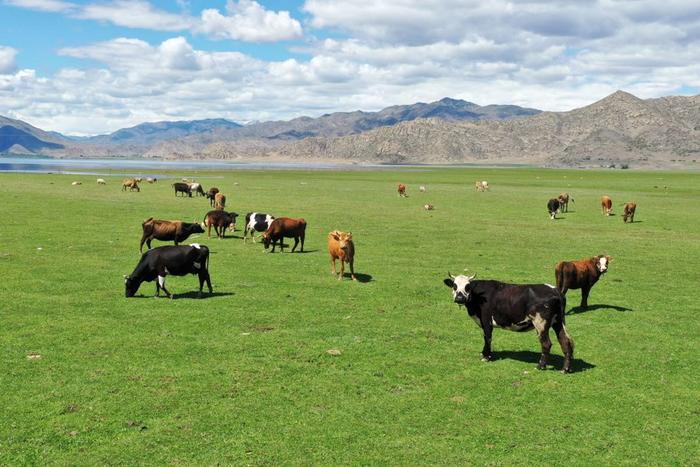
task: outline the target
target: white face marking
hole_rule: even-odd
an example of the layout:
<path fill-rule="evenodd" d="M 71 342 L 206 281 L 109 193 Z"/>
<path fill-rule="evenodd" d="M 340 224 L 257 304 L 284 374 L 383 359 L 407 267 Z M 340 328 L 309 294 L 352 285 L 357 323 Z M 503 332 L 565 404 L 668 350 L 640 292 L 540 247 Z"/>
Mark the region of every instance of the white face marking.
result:
<path fill-rule="evenodd" d="M 458 293 L 462 293 L 468 301 L 469 295 L 468 291 L 466 293 L 466 288 L 470 282 L 474 278 L 463 275 L 460 275 L 453 278 L 453 283 L 454 281 L 455 286 L 452 291 L 453 297 L 453 301 L 457 297 Z"/>
<path fill-rule="evenodd" d="M 158 282 L 161 288 L 163 288 L 165 283 L 165 276 L 160 276 L 159 274 L 158 278 Z"/>
<path fill-rule="evenodd" d="M 599 257 L 598 268 L 600 272 L 606 272 L 607 270 L 607 265 L 608 261 L 606 257 L 601 257 L 600 259 Z"/>

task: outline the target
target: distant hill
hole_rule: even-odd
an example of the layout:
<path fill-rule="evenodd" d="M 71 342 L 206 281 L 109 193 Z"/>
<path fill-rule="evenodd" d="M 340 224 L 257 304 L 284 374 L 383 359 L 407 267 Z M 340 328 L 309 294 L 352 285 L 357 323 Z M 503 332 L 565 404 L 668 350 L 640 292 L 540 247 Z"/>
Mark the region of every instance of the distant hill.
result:
<path fill-rule="evenodd" d="M 65 148 L 64 143 L 65 139 L 57 135 L 46 132 L 25 122 L 0 116 L 0 152 L 21 153 L 33 153 L 45 150 L 59 150 Z"/>
<path fill-rule="evenodd" d="M 149 123 L 143 123 L 136 126 L 119 130 L 107 135 L 101 135 L 83 139 L 84 142 L 95 145 L 104 144 L 115 144 L 150 145 L 163 141 L 186 137 L 194 134 L 213 133 L 219 131 L 239 128 L 243 125 L 224 119 L 202 119 L 204 120 L 180 121 L 164 121 Z"/>

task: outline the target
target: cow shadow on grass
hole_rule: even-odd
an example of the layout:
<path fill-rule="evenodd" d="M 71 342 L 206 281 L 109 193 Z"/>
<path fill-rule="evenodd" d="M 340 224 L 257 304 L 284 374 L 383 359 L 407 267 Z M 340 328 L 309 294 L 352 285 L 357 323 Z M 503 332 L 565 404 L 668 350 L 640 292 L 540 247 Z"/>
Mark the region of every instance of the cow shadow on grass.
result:
<path fill-rule="evenodd" d="M 372 281 L 374 277 L 368 274 L 360 273 L 355 273 L 355 276 L 357 280 L 357 282 L 363 283 L 367 283 Z M 347 272 L 345 272 L 343 278 L 344 279 L 351 279 L 351 274 Z"/>
<path fill-rule="evenodd" d="M 541 354 L 540 352 L 526 351 L 501 351 L 499 352 L 492 352 L 492 356 L 493 360 L 507 359 L 516 360 L 527 363 L 530 363 L 536 366 L 539 362 Z M 553 353 L 549 355 L 547 368 L 559 371 L 563 368 L 564 362 L 563 356 Z M 572 362 L 572 372 L 580 372 L 592 369 L 596 367 L 595 365 L 580 359 L 574 358 Z"/>
<path fill-rule="evenodd" d="M 589 305 L 588 307 L 583 307 L 579 306 L 577 307 L 573 307 L 565 314 L 576 314 L 603 309 L 610 309 L 621 312 L 632 311 L 632 309 L 624 307 L 606 304 L 597 304 L 593 305 Z"/>
<path fill-rule="evenodd" d="M 214 293 L 203 292 L 201 297 L 198 297 L 198 291 L 190 291 L 183 293 L 173 293 L 173 299 L 197 299 L 197 300 L 213 298 L 218 297 L 231 296 L 235 293 L 227 292 L 212 292 Z M 131 298 L 144 299 L 148 299 L 159 298 L 164 300 L 168 300 L 167 296 L 161 293 L 160 297 L 156 297 L 155 295 L 136 295 Z"/>

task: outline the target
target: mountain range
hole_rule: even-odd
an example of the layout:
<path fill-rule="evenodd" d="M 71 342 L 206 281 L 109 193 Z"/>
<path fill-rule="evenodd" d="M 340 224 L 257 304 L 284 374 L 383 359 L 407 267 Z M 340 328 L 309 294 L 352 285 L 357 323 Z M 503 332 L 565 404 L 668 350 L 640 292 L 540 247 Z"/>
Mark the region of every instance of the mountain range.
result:
<path fill-rule="evenodd" d="M 92 157 L 107 156 L 158 157 L 170 159 L 230 159 L 234 160 L 319 161 L 396 164 L 402 163 L 453 164 L 457 163 L 528 164 L 547 166 L 605 166 L 613 164 L 654 167 L 669 167 L 678 164 L 693 164 L 700 156 L 700 96 L 683 97 L 679 96 L 643 100 L 623 91 L 617 92 L 593 104 L 566 112 L 548 112 L 508 105 L 480 106 L 466 101 L 446 98 L 436 102 L 389 107 L 377 112 L 338 112 L 314 118 L 302 117 L 286 121 L 261 122 L 243 125 L 223 119 L 146 123 L 105 135 L 76 139 L 38 129 L 24 122 L 0 117 L 0 152 L 42 154 L 59 157 L 83 155 Z"/>

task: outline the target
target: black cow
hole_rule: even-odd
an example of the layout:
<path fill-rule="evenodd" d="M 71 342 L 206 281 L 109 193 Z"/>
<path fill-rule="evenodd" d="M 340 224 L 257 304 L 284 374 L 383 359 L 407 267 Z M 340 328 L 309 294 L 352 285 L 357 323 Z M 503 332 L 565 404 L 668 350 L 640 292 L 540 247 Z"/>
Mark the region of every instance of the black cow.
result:
<path fill-rule="evenodd" d="M 247 241 L 247 235 L 249 232 L 255 244 L 255 232 L 265 232 L 270 226 L 275 217 L 265 213 L 253 212 L 246 213 L 244 231 L 243 235 L 244 243 Z"/>
<path fill-rule="evenodd" d="M 460 275 L 455 277 L 448 273 L 449 277 L 443 280 L 445 284 L 452 289 L 454 302 L 467 308 L 468 314 L 483 330 L 484 338 L 484 346 L 482 352 L 482 360 L 487 361 L 492 359 L 491 348 L 492 333 L 494 326 L 520 332 L 536 329 L 541 345 L 541 354 L 538 369 L 545 369 L 548 356 L 552 345 L 549 336 L 550 326 L 554 329 L 565 356 L 563 372 L 571 372 L 574 344 L 565 327 L 565 298 L 555 287 L 543 284 L 529 285 L 516 285 L 490 280 L 473 280 L 475 276 Z"/>
<path fill-rule="evenodd" d="M 190 197 L 192 197 L 192 191 L 189 183 L 177 182 L 172 184 L 173 187 L 175 191 L 175 193 L 176 197 L 178 193 L 183 193 L 183 197 L 185 193 L 186 194 Z"/>
<path fill-rule="evenodd" d="M 173 297 L 165 287 L 165 277 L 169 274 L 177 276 L 183 276 L 189 274 L 198 274 L 200 283 L 198 297 L 202 295 L 203 285 L 205 281 L 211 294 L 213 291 L 208 270 L 209 256 L 209 250 L 205 245 L 191 244 L 193 245 L 166 246 L 158 247 L 148 251 L 142 255 L 138 264 L 130 276 L 125 276 L 125 297 L 133 297 L 143 282 L 150 282 L 157 279 L 156 284 L 156 296 L 160 295 L 161 288 L 169 298 Z"/>
<path fill-rule="evenodd" d="M 556 218 L 557 211 L 560 209 L 560 203 L 559 199 L 555 198 L 553 198 L 548 201 L 547 206 L 547 207 L 550 217 L 552 220 Z"/>

